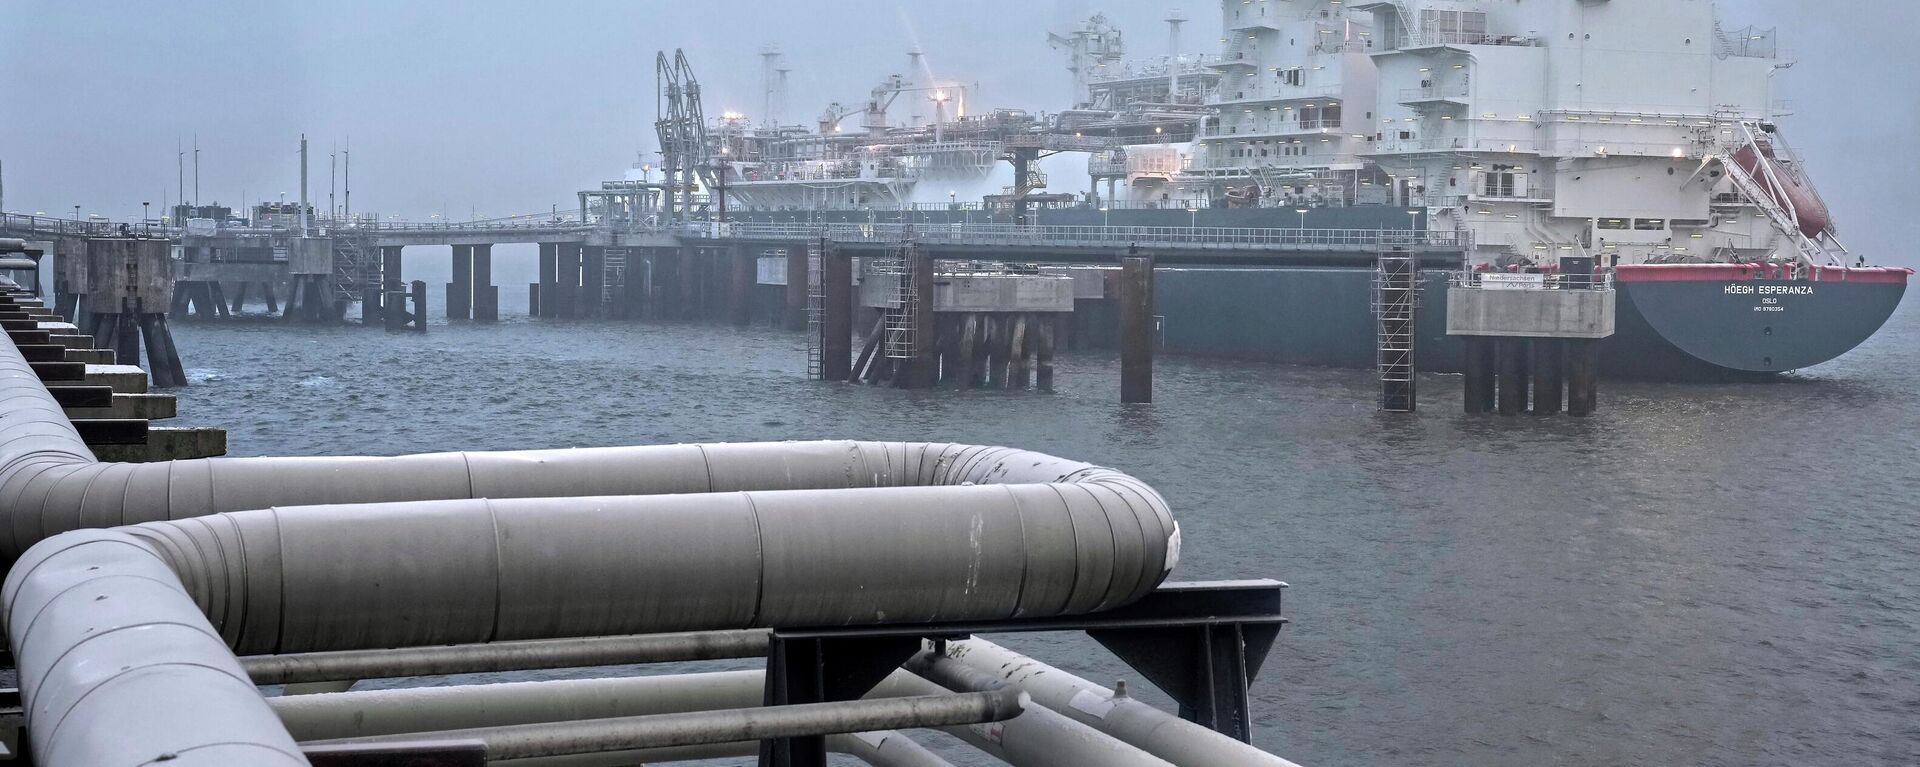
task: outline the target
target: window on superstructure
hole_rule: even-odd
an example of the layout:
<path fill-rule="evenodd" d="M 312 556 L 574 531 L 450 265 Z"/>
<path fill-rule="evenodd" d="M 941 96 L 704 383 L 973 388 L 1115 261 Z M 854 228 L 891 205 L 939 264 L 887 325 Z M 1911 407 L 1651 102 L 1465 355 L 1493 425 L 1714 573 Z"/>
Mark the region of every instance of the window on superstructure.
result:
<path fill-rule="evenodd" d="M 1635 230 L 1644 231 L 1660 231 L 1666 229 L 1666 223 L 1664 219 L 1634 219 L 1633 223 Z"/>
<path fill-rule="evenodd" d="M 1628 219 L 1612 218 L 1605 218 L 1597 220 L 1596 228 L 1604 230 L 1626 230 L 1630 228 Z"/>
<path fill-rule="evenodd" d="M 1495 164 L 1486 176 L 1485 189 L 1484 194 L 1488 196 L 1501 197 L 1510 197 L 1516 194 L 1515 172 L 1515 166 Z"/>

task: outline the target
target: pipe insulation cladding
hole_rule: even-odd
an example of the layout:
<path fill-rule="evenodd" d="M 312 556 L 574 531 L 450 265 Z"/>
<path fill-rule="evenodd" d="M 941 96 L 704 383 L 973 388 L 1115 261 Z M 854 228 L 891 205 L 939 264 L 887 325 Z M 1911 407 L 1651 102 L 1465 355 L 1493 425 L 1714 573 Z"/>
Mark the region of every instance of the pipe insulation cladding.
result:
<path fill-rule="evenodd" d="M 1179 558 L 1179 532 L 1162 497 L 1142 482 L 1116 471 L 1017 449 L 928 443 L 822 442 L 671 446 L 361 458 L 219 458 L 144 464 L 98 463 L 13 344 L 0 344 L 0 560 L 12 562 L 0 599 L 37 763 L 54 767 L 305 763 L 233 654 L 276 654 L 717 629 L 1000 619 L 1086 613 L 1130 604 L 1158 586 Z"/>
<path fill-rule="evenodd" d="M 1132 511 L 1076 486 L 1014 485 L 804 490 L 583 498 L 487 499 L 275 508 L 118 528 L 165 561 L 232 649 L 246 655 L 450 645 L 501 641 L 746 628 L 1006 619 L 1094 612 L 1130 603 L 1154 589 L 1165 574 L 1166 534 Z M 14 572 L 32 578 L 27 559 Z"/>

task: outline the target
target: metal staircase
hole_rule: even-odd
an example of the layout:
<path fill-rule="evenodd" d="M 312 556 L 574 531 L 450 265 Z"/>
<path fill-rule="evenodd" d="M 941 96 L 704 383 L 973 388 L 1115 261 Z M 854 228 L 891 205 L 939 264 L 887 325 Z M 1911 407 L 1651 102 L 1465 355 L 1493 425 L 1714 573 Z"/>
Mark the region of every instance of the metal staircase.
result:
<path fill-rule="evenodd" d="M 614 306 L 617 302 L 616 297 L 622 295 L 624 289 L 630 249 L 610 247 L 604 250 L 601 306 Z"/>
<path fill-rule="evenodd" d="M 1379 250 L 1374 280 L 1373 303 L 1377 327 L 1377 369 L 1382 385 L 1381 409 L 1390 412 L 1414 412 L 1416 404 L 1416 372 L 1414 363 L 1415 319 L 1419 301 L 1417 257 L 1406 247 L 1394 246 Z"/>
<path fill-rule="evenodd" d="M 359 237 L 337 236 L 332 239 L 332 284 L 335 301 L 342 304 L 361 301 L 370 284 L 369 265 L 375 281 L 379 272 L 377 249 L 371 247 L 370 242 Z"/>

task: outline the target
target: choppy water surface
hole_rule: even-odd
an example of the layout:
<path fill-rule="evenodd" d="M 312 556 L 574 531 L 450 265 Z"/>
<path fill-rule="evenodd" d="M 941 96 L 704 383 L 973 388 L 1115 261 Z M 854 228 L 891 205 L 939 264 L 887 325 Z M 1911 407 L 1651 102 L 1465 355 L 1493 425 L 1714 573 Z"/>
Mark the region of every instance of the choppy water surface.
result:
<path fill-rule="evenodd" d="M 1014 445 L 1117 466 L 1152 482 L 1173 502 L 1187 541 L 1177 579 L 1271 577 L 1288 581 L 1288 625 L 1258 682 L 1257 744 L 1307 765 L 1908 764 L 1920 762 L 1920 459 L 1920 312 L 1911 300 L 1884 333 L 1845 359 L 1776 384 L 1714 386 L 1606 383 L 1594 419 L 1460 416 L 1457 377 L 1423 379 L 1423 411 L 1410 417 L 1376 414 L 1366 372 L 1162 357 L 1153 406 L 1117 405 L 1117 362 L 1086 353 L 1062 361 L 1057 395 L 899 391 L 807 382 L 798 334 L 694 325 L 598 325 L 511 320 L 497 327 L 437 326 L 427 335 L 390 335 L 374 328 L 296 329 L 273 323 L 175 326 L 194 386 L 182 393 L 183 423 L 226 425 L 233 454 L 368 454 L 703 441 L 844 438 L 963 441 Z M 1098 681 L 1135 676 L 1082 637 L 1024 638 L 1009 642 Z"/>

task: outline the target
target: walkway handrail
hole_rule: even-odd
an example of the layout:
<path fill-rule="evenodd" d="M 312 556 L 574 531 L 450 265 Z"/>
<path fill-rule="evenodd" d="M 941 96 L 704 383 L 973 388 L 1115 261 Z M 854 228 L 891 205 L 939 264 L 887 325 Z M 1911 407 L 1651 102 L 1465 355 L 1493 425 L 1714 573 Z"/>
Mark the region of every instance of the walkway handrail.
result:
<path fill-rule="evenodd" d="M 1357 249 L 1399 245 L 1430 248 L 1463 249 L 1471 246 L 1471 233 L 1462 231 L 1394 229 L 1325 229 L 1226 227 L 1134 226 L 1072 226 L 958 223 L 923 225 L 892 223 L 788 223 L 697 222 L 678 225 L 671 233 L 694 239 L 766 239 L 803 240 L 823 236 L 839 242 L 886 242 L 903 240 L 909 232 L 920 242 L 941 244 L 1045 246 L 1049 245 L 1166 246 L 1192 246 L 1206 248 L 1332 248 Z"/>

